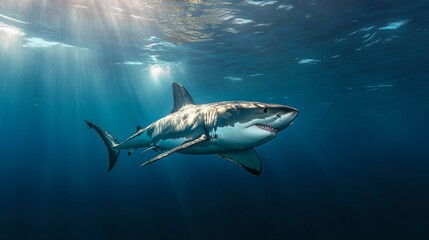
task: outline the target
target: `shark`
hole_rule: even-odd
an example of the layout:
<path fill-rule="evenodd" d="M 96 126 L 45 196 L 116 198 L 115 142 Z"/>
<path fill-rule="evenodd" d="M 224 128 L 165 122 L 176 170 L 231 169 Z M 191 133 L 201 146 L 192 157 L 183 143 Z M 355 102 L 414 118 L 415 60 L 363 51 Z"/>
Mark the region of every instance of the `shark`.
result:
<path fill-rule="evenodd" d="M 95 130 L 103 141 L 107 148 L 109 156 L 109 164 L 108 171 L 112 170 L 118 159 L 121 150 L 126 150 L 130 156 L 138 149 L 146 148 L 142 153 L 152 150 L 159 154 L 140 165 L 143 166 L 149 165 L 174 153 L 204 155 L 213 154 L 237 164 L 250 173 L 257 176 L 262 173 L 262 164 L 259 156 L 255 148 L 272 140 L 283 130 L 292 125 L 298 114 L 298 110 L 292 107 L 276 104 L 246 101 L 227 101 L 202 104 L 196 104 L 187 90 L 180 83 L 172 83 L 173 91 L 174 106 L 170 114 L 152 123 L 146 127 L 137 126 L 137 131 L 121 143 L 111 134 L 97 125 L 89 121 L 85 121 L 88 127 Z"/>

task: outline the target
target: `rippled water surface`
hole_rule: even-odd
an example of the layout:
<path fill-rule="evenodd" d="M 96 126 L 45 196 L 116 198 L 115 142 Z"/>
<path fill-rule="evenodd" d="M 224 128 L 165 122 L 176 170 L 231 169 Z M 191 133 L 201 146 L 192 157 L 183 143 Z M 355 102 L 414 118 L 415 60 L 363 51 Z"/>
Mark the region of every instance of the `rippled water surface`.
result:
<path fill-rule="evenodd" d="M 362 1 L 292 0 L 288 1 L 130 0 L 0 0 L 0 207 L 0 239 L 428 239 L 429 165 L 429 50 L 429 2 L 422 0 Z M 136 125 L 145 126 L 169 113 L 172 107 L 171 82 L 180 82 L 187 88 L 197 103 L 233 100 L 245 100 L 284 104 L 298 108 L 300 113 L 294 124 L 269 143 L 257 148 L 263 164 L 262 176 L 254 177 L 235 165 L 212 155 L 199 156 L 175 154 L 144 168 L 140 164 L 155 156 L 155 152 L 137 153 L 128 157 L 123 152 L 114 170 L 107 172 L 108 154 L 97 134 L 87 129 L 84 120 L 94 121 L 122 140 L 134 133 Z"/>

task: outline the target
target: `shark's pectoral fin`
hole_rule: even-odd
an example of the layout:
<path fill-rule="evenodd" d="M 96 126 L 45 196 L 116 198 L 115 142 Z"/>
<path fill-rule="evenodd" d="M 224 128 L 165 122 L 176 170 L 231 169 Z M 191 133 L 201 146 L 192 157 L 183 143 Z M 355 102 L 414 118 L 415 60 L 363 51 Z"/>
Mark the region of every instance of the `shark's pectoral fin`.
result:
<path fill-rule="evenodd" d="M 152 163 L 157 161 L 171 154 L 176 152 L 194 145 L 204 141 L 208 140 L 208 136 L 204 134 L 199 137 L 199 138 L 189 141 L 186 142 L 177 147 L 162 153 L 151 159 L 141 164 L 141 166 L 145 166 Z"/>
<path fill-rule="evenodd" d="M 262 169 L 262 165 L 259 157 L 257 152 L 252 148 L 250 149 L 242 150 L 224 153 L 220 153 L 218 154 L 219 156 L 235 163 L 239 165 L 249 172 L 250 173 L 257 176 L 261 174 Z"/>

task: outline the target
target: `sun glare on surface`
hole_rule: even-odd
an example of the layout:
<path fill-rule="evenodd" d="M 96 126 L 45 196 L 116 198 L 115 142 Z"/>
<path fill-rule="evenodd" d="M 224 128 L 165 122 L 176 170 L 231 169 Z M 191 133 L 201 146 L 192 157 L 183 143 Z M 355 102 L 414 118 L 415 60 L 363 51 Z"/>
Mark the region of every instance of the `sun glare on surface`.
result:
<path fill-rule="evenodd" d="M 150 66 L 150 73 L 153 78 L 157 78 L 163 73 L 163 69 L 158 65 L 154 65 Z"/>
<path fill-rule="evenodd" d="M 154 64 L 150 66 L 149 69 L 150 76 L 156 81 L 163 77 L 169 77 L 170 75 L 170 68 L 171 67 L 158 64 Z"/>
<path fill-rule="evenodd" d="M 20 39 L 21 41 L 21 37 L 25 35 L 25 33 L 23 33 L 21 29 L 5 24 L 4 24 L 0 22 L 0 46 L 7 47 L 8 47 L 11 45 L 16 44 Z"/>

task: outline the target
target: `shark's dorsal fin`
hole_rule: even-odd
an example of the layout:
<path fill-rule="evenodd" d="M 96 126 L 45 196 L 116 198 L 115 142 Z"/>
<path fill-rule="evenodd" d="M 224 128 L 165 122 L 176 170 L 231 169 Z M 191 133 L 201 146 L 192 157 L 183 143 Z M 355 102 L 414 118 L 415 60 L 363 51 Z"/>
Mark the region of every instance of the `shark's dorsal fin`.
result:
<path fill-rule="evenodd" d="M 142 129 L 144 128 L 140 126 L 137 126 L 136 128 L 136 132 L 137 132 Z"/>
<path fill-rule="evenodd" d="M 177 83 L 174 83 L 172 84 L 173 88 L 174 106 L 172 111 L 170 112 L 173 113 L 177 111 L 183 107 L 187 105 L 192 105 L 195 103 L 194 102 L 192 98 L 188 92 L 181 84 Z"/>
<path fill-rule="evenodd" d="M 252 148 L 250 149 L 240 150 L 231 152 L 223 153 L 219 153 L 218 155 L 223 158 L 231 161 L 239 165 L 249 172 L 250 173 L 257 176 L 261 174 L 262 169 L 262 165 L 259 157 L 256 151 Z"/>

